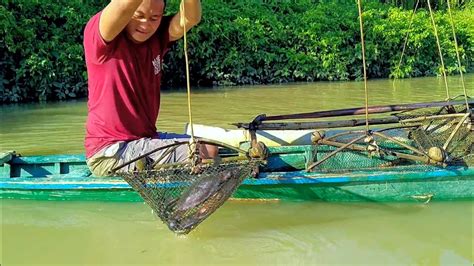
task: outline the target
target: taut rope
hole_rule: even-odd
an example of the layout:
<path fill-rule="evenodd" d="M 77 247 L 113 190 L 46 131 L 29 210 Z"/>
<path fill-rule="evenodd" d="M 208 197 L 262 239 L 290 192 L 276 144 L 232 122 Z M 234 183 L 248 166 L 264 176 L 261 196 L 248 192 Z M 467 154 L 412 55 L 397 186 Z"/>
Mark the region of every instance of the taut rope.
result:
<path fill-rule="evenodd" d="M 450 4 L 449 0 L 447 2 L 449 16 L 450 18 L 450 22 L 452 30 L 457 58 L 458 68 L 461 79 L 461 83 L 463 88 L 464 94 L 465 103 L 466 103 L 467 112 L 470 112 L 470 110 L 467 97 L 468 97 L 467 92 L 464 81 L 463 72 L 461 68 L 461 63 L 459 51 L 455 29 L 454 21 L 452 17 Z"/>
<path fill-rule="evenodd" d="M 446 100 L 448 100 L 449 102 L 450 97 L 449 90 L 448 86 L 446 72 L 443 57 L 440 44 L 439 38 L 436 25 L 434 18 L 433 12 L 431 7 L 430 0 L 427 0 L 427 2 L 433 27 L 439 54 L 441 63 L 443 77 L 444 79 L 445 87 L 447 96 Z"/>
<path fill-rule="evenodd" d="M 460 75 L 462 88 L 464 93 L 464 98 L 467 112 L 470 112 L 468 100 L 468 96 L 464 81 L 463 73 L 462 68 L 459 50 L 455 29 L 454 21 L 452 15 L 450 3 L 448 0 L 447 3 L 448 11 L 454 42 L 457 59 L 458 70 Z M 448 101 L 450 99 L 449 94 L 449 89 L 447 81 L 446 73 L 438 35 L 436 26 L 432 10 L 429 1 L 427 1 L 430 13 L 431 22 L 434 30 L 434 34 L 436 38 L 438 50 L 442 67 L 442 74 L 443 74 L 446 91 Z M 397 66 L 397 70 L 400 71 L 400 67 L 405 53 L 408 41 L 409 35 L 409 31 L 406 36 L 399 62 Z M 413 21 L 414 20 L 414 16 L 417 10 L 420 0 L 417 0 L 409 24 L 408 29 L 410 29 Z"/>
<path fill-rule="evenodd" d="M 402 50 L 402 51 L 399 62 L 397 68 L 398 71 L 400 71 L 400 67 L 403 59 L 407 44 L 408 44 L 409 32 L 409 31 L 408 32 L 406 36 Z M 412 13 L 408 27 L 408 30 L 409 30 L 410 30 L 415 16 L 415 14 L 417 10 L 419 3 L 420 0 L 417 0 L 413 13 Z"/>
<path fill-rule="evenodd" d="M 368 95 L 367 76 L 366 65 L 365 52 L 364 35 L 363 26 L 362 9 L 361 4 L 361 0 L 358 0 L 358 4 L 359 20 L 360 24 L 361 42 L 362 55 L 363 63 L 364 86 L 365 92 L 365 105 L 366 113 L 365 111 L 366 125 L 366 131 L 368 134 L 369 130 L 369 126 L 368 103 Z"/>
<path fill-rule="evenodd" d="M 187 98 L 188 110 L 188 114 L 190 130 L 191 139 L 190 140 L 190 153 L 196 152 L 195 138 L 194 136 L 193 121 L 192 116 L 191 95 L 190 77 L 189 68 L 189 62 L 187 50 L 187 36 L 185 7 L 184 0 L 182 0 L 180 6 L 180 23 L 183 28 L 183 39 L 184 43 L 183 47 L 185 59 L 186 76 Z"/>

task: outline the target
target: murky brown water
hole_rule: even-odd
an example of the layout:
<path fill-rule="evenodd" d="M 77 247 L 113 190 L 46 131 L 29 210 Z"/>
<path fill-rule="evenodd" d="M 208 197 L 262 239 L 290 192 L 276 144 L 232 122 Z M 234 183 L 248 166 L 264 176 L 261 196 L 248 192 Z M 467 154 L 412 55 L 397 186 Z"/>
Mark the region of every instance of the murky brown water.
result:
<path fill-rule="evenodd" d="M 109 265 L 219 265 L 223 264 L 242 265 L 462 265 L 470 266 L 472 259 L 472 202 L 418 204 L 389 204 L 280 203 L 228 202 L 193 233 L 184 237 L 175 236 L 156 220 L 144 203 L 109 203 L 4 201 L 2 209 L 2 265 L 38 265 L 102 264 Z"/>
<path fill-rule="evenodd" d="M 229 202 L 188 237 L 176 237 L 154 218 L 146 205 L 140 203 L 66 202 L 47 202 L 2 200 L 1 205 L 2 229 L 0 233 L 2 241 L 0 265 L 67 265 L 74 264 L 141 265 L 145 264 L 186 265 L 234 264 L 247 265 L 440 265 L 472 265 L 473 255 L 474 206 L 472 202 L 454 202 L 422 204 L 366 204 Z M 359 82 L 313 83 L 216 89 L 194 92 L 193 97 L 193 118 L 196 123 L 232 128 L 228 124 L 234 122 L 248 122 L 259 113 L 278 114 L 360 106 L 364 106 L 363 83 Z M 86 112 L 86 101 L 0 106 L 0 151 L 15 150 L 23 154 L 82 153 Z M 370 105 L 405 103 L 443 100 L 446 96 L 442 78 L 422 78 L 396 81 L 376 80 L 369 82 Z M 173 92 L 162 96 L 162 110 L 158 124 L 159 130 L 182 132 L 187 119 L 186 94 Z M 451 97 L 462 93 L 458 77 L 449 77 Z M 469 95 L 474 96 L 474 74 L 465 76 Z"/>
<path fill-rule="evenodd" d="M 193 122 L 203 124 L 231 128 L 230 123 L 237 122 L 249 122 L 258 114 L 265 113 L 271 115 L 365 106 L 363 82 L 319 82 L 317 83 L 288 84 L 265 86 L 257 86 L 236 88 L 232 87 L 193 92 L 192 98 L 193 106 Z M 85 130 L 84 126 L 87 113 L 86 100 L 70 102 L 21 105 L 12 105 L 0 106 L 0 150 L 14 150 L 26 155 L 34 154 L 83 153 L 83 141 Z M 443 79 L 439 78 L 419 78 L 402 80 L 374 80 L 369 82 L 369 105 L 391 104 L 436 101 L 444 100 L 446 96 Z M 184 125 L 188 120 L 187 100 L 185 92 L 174 92 L 172 93 L 163 93 L 161 111 L 158 123 L 158 131 L 184 132 Z M 450 95 L 454 96 L 462 93 L 461 85 L 458 77 L 449 77 Z M 468 95 L 474 96 L 474 74 L 465 75 L 465 81 L 468 91 Z"/>

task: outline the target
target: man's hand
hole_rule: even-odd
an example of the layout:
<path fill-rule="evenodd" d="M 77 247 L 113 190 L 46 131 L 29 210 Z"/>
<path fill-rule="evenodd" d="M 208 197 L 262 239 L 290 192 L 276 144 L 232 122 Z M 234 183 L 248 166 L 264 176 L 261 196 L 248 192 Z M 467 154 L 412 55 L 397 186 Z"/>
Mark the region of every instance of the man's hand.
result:
<path fill-rule="evenodd" d="M 174 41 L 179 39 L 183 37 L 184 33 L 184 25 L 187 32 L 191 28 L 199 23 L 201 19 L 202 10 L 201 7 L 201 2 L 198 0 L 183 0 L 180 5 L 180 10 L 171 20 L 169 28 L 169 35 L 170 41 Z"/>

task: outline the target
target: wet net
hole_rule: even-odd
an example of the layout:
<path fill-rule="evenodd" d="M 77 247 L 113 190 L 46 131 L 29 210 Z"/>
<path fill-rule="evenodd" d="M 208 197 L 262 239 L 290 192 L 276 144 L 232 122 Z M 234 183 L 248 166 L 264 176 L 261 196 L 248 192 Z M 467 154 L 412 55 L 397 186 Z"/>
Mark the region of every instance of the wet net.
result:
<path fill-rule="evenodd" d="M 465 113 L 454 113 L 452 114 L 442 114 L 430 116 L 423 116 L 422 119 L 410 119 L 402 120 L 400 124 L 411 126 L 409 132 L 408 138 L 414 141 L 414 146 L 421 150 L 429 156 L 441 157 L 442 160 L 449 164 L 469 164 L 470 160 L 474 152 L 474 130 L 471 119 L 469 114 Z"/>
<path fill-rule="evenodd" d="M 313 164 L 308 170 L 326 172 L 341 172 L 349 170 L 361 170 L 399 166 L 415 166 L 421 168 L 443 167 L 450 165 L 474 166 L 474 131 L 472 123 L 472 116 L 466 109 L 466 105 L 458 105 L 439 108 L 425 108 L 399 113 L 392 115 L 399 118 L 399 124 L 379 130 L 371 131 L 369 137 L 364 130 L 354 131 L 342 131 L 319 139 L 313 154 Z"/>
<path fill-rule="evenodd" d="M 121 176 L 130 184 L 133 189 L 139 193 L 144 200 L 153 210 L 158 217 L 167 225 L 170 230 L 179 234 L 187 234 L 197 226 L 216 210 L 230 197 L 245 178 L 255 176 L 258 170 L 259 162 L 256 160 L 245 160 L 241 161 L 232 161 L 221 163 L 217 165 L 212 163 L 199 165 L 194 167 L 189 164 L 161 165 L 160 169 L 121 173 Z"/>

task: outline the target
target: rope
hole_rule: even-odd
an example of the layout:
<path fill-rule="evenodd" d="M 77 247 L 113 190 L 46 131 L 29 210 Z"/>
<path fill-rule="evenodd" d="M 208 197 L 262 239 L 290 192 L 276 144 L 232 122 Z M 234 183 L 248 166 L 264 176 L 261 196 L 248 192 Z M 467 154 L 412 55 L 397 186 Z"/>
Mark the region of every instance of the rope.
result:
<path fill-rule="evenodd" d="M 449 94 L 449 90 L 447 80 L 444 62 L 438 35 L 436 24 L 434 19 L 433 12 L 431 7 L 430 0 L 427 0 L 429 10 L 432 23 L 436 40 L 437 45 L 441 63 L 442 68 L 442 72 L 444 80 L 446 91 L 447 96 L 447 100 L 451 99 L 450 98 Z"/>
<path fill-rule="evenodd" d="M 410 32 L 408 30 L 408 32 L 406 36 L 405 41 L 403 46 L 401 55 L 397 68 L 397 69 L 400 73 L 400 68 L 404 55 L 408 41 L 409 36 Z M 417 10 L 419 3 L 420 0 L 417 0 L 416 4 L 409 22 L 408 29 L 409 30 L 410 30 L 415 16 L 415 14 Z"/>
<path fill-rule="evenodd" d="M 452 17 L 451 9 L 450 5 L 450 1 L 447 1 L 448 13 L 449 13 L 450 21 L 451 26 L 452 30 L 457 58 L 458 68 L 461 79 L 461 83 L 463 88 L 464 93 L 464 97 L 466 105 L 467 112 L 470 112 L 470 110 L 467 97 L 467 92 L 464 81 L 463 72 L 461 68 L 461 63 L 459 51 L 455 29 L 454 21 Z"/>
<path fill-rule="evenodd" d="M 368 100 L 368 96 L 367 75 L 366 67 L 365 50 L 364 37 L 363 24 L 362 13 L 361 0 L 358 0 L 358 4 L 359 20 L 360 24 L 361 44 L 362 53 L 363 65 L 364 85 L 365 93 L 365 108 L 366 130 L 367 134 L 369 131 L 369 125 L 368 104 L 369 106 Z"/>
<path fill-rule="evenodd" d="M 191 154 L 197 150 L 194 149 L 198 148 L 194 145 L 195 141 L 193 126 L 192 112 L 191 101 L 191 90 L 190 83 L 189 62 L 187 50 L 187 36 L 186 31 L 187 33 L 186 24 L 185 7 L 184 0 L 182 0 L 180 6 L 180 23 L 183 28 L 183 37 L 184 45 L 183 47 L 185 59 L 186 77 L 187 96 L 188 112 L 189 121 L 190 129 L 191 136 L 190 143 L 191 144 L 190 149 Z"/>
<path fill-rule="evenodd" d="M 193 129 L 192 119 L 191 104 L 191 96 L 189 72 L 189 64 L 187 50 L 186 22 L 185 13 L 184 0 L 180 3 L 180 23 L 183 27 L 184 35 L 184 50 L 186 69 L 187 93 L 189 124 L 191 128 L 191 137 L 189 143 L 188 141 L 190 154 L 191 156 L 197 152 L 197 146 L 195 140 Z M 153 165 L 153 167 L 159 162 L 160 162 L 163 156 L 173 151 L 173 146 L 182 145 L 187 142 L 175 142 L 175 143 L 161 147 L 155 149 L 122 164 L 112 169 L 112 172 L 115 172 L 120 169 L 147 156 L 160 150 L 170 148 L 170 150 L 165 151 L 164 155 L 157 160 Z"/>

